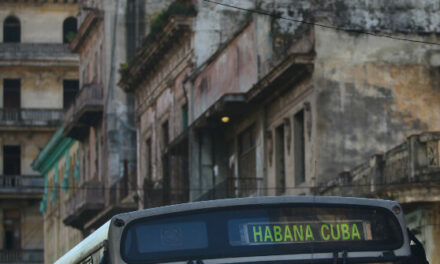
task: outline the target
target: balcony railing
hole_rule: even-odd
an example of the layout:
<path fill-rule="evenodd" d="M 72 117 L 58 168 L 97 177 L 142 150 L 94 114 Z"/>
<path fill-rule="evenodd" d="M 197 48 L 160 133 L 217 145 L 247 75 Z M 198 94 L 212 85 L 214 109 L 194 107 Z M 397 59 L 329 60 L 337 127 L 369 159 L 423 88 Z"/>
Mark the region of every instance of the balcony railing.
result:
<path fill-rule="evenodd" d="M 43 263 L 44 261 L 44 251 L 42 250 L 0 250 L 0 263 Z"/>
<path fill-rule="evenodd" d="M 230 177 L 232 178 L 228 178 L 228 196 L 231 197 L 242 197 L 255 196 L 259 196 L 263 195 L 263 178 L 251 177 Z"/>
<path fill-rule="evenodd" d="M 41 62 L 42 61 L 52 61 L 52 64 L 55 60 L 58 63 L 67 62 L 73 66 L 78 63 L 78 55 L 71 52 L 67 44 L 55 43 L 0 43 L 0 64 L 9 63 L 14 63 L 14 61 L 18 61 L 23 62 L 36 60 Z"/>
<path fill-rule="evenodd" d="M 51 127 L 55 127 L 60 125 L 63 119 L 63 109 L 23 109 L 0 109 L 0 126 L 26 126 Z"/>
<path fill-rule="evenodd" d="M 369 196 L 381 194 L 389 195 L 408 189 L 427 186 L 436 183 L 440 174 L 440 132 L 428 132 L 408 137 L 406 141 L 384 153 L 372 156 L 370 160 L 356 167 L 350 171 L 344 172 L 339 175 L 339 178 L 329 182 L 325 185 L 318 187 L 321 194 L 330 195 L 363 196 Z M 414 202 L 418 196 L 414 195 L 412 198 Z M 384 197 L 393 199 L 397 197 Z M 430 190 L 433 194 L 434 190 Z"/>
<path fill-rule="evenodd" d="M 104 200 L 103 185 L 99 182 L 91 181 L 83 184 L 77 189 L 73 191 L 75 192 L 67 199 L 65 210 L 63 222 L 67 225 L 72 226 L 76 228 L 80 228 L 98 212 L 104 208 Z"/>
<path fill-rule="evenodd" d="M 98 84 L 93 83 L 84 85 L 80 91 L 75 99 L 74 103 L 69 107 L 65 114 L 64 121 L 65 125 L 64 134 L 67 136 L 80 140 L 87 136 L 88 131 L 88 127 L 96 123 L 100 119 L 102 118 L 103 106 L 103 94 L 102 87 Z"/>
<path fill-rule="evenodd" d="M 37 194 L 42 195 L 44 188 L 44 180 L 42 176 L 38 175 L 0 175 L 0 195 L 3 194 Z"/>

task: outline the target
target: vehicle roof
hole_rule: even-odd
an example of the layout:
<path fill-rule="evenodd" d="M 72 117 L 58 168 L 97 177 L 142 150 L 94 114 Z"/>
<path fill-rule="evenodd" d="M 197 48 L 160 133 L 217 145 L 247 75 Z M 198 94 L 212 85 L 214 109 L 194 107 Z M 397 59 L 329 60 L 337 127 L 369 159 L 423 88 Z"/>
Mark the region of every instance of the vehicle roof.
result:
<path fill-rule="evenodd" d="M 84 259 L 91 254 L 96 251 L 103 246 L 104 241 L 107 240 L 110 223 L 110 221 L 107 222 L 70 250 L 54 263 L 57 264 L 75 264 Z"/>
<path fill-rule="evenodd" d="M 165 206 L 126 213 L 121 214 L 114 217 L 115 218 L 130 220 L 134 218 L 144 217 L 164 214 L 189 211 L 202 209 L 217 208 L 248 205 L 260 205 L 281 204 L 286 203 L 311 204 L 315 203 L 334 204 L 356 205 L 373 206 L 378 206 L 391 209 L 395 206 L 400 206 L 396 201 L 363 198 L 347 197 L 325 196 L 265 196 L 263 197 L 251 197 L 243 198 L 225 199 L 205 201 L 187 203 Z"/>

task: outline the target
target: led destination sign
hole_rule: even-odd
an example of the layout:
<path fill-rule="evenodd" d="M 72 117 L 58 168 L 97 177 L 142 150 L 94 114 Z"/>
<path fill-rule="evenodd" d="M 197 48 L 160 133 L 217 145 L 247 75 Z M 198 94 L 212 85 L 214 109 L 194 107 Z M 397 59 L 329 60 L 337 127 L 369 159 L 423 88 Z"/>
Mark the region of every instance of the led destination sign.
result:
<path fill-rule="evenodd" d="M 360 241 L 369 240 L 369 237 L 366 226 L 363 221 L 347 221 L 345 222 L 309 222 L 269 223 L 250 223 L 242 225 L 242 230 L 245 235 L 241 237 L 245 240 L 243 244 L 253 245 L 260 244 L 298 243 L 311 242 L 330 242 L 341 241 L 345 242 L 354 241 Z"/>

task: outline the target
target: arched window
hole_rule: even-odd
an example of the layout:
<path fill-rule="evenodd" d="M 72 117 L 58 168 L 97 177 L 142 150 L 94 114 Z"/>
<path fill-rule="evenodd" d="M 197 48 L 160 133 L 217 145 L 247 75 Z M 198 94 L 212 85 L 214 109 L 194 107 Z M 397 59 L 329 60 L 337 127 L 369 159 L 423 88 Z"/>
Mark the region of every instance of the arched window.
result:
<path fill-rule="evenodd" d="M 63 27 L 63 43 L 69 43 L 74 37 L 77 31 L 77 19 L 73 17 L 69 17 L 64 20 Z"/>
<path fill-rule="evenodd" d="M 20 22 L 16 17 L 10 16 L 4 20 L 3 29 L 3 41 L 6 43 L 19 43 L 21 39 L 21 35 Z"/>

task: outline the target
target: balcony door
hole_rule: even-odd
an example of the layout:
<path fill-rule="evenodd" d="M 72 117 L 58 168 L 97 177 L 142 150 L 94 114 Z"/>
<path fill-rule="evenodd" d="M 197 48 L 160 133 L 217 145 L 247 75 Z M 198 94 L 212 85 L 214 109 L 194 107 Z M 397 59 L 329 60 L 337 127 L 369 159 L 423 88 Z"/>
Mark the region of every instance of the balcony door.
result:
<path fill-rule="evenodd" d="M 3 213 L 4 213 L 3 219 L 4 237 L 4 249 L 7 250 L 18 250 L 21 248 L 20 243 L 20 210 L 18 209 L 4 209 Z"/>
<path fill-rule="evenodd" d="M 21 152 L 20 146 L 4 146 L 3 149 L 3 153 L 4 175 L 20 175 L 21 173 L 21 164 L 20 160 Z"/>
<path fill-rule="evenodd" d="M 20 79 L 4 79 L 3 82 L 3 108 L 6 109 L 19 109 L 21 106 L 21 104 Z"/>

